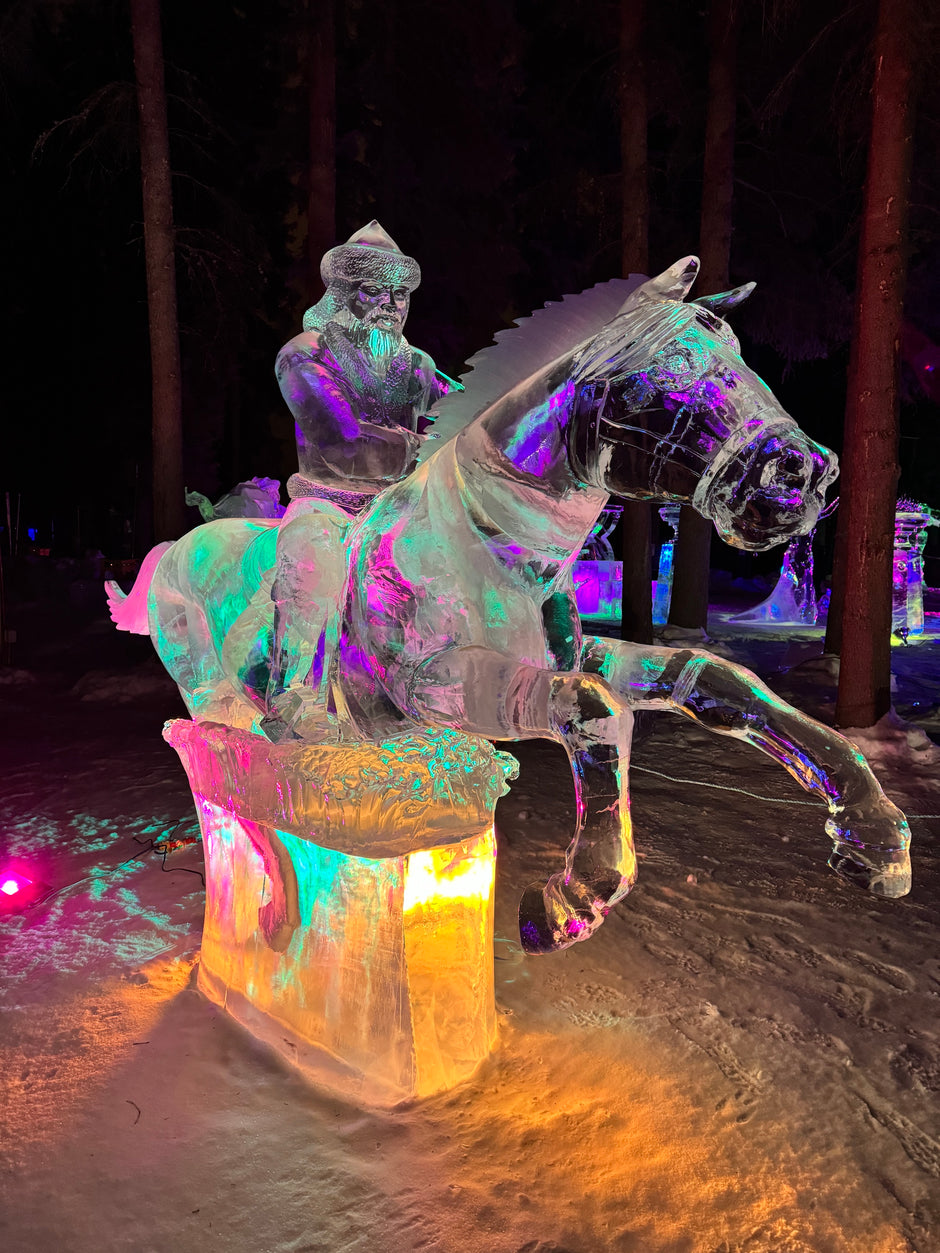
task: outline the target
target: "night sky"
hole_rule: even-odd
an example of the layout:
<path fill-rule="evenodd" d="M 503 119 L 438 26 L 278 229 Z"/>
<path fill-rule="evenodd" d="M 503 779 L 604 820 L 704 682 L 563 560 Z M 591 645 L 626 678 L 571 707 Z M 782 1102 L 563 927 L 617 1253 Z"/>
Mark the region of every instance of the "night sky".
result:
<path fill-rule="evenodd" d="M 616 95 L 618 5 L 611 3 L 337 0 L 337 240 L 374 216 L 423 267 L 406 334 L 451 375 L 515 315 L 619 273 L 619 126 Z M 40 542 L 69 557 L 95 547 L 116 558 L 145 543 L 150 437 L 150 387 L 133 62 L 126 0 L 13 0 L 0 19 L 0 98 L 3 114 L 4 432 L 0 485 Z M 302 0 L 164 0 L 163 14 L 177 229 L 187 486 L 214 496 L 251 474 L 286 478 L 294 467 L 292 430 L 273 378 L 273 358 L 322 289 L 304 261 L 306 96 L 297 61 L 305 16 Z M 735 318 L 746 355 L 809 434 L 839 449 L 866 143 L 874 3 L 747 3 L 740 54 L 732 281 L 758 280 L 758 292 Z M 698 249 L 698 222 L 707 73 L 704 3 L 650 4 L 651 269 Z M 922 334 L 940 343 L 939 76 L 924 37 L 915 143 L 907 320 Z M 905 368 L 900 489 L 940 506 L 938 409 Z"/>

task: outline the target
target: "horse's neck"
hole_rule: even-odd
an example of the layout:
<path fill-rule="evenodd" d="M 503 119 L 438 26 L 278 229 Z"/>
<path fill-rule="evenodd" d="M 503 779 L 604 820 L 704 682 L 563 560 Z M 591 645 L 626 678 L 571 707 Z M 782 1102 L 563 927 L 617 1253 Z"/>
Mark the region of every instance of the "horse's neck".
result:
<path fill-rule="evenodd" d="M 464 430 L 456 442 L 455 453 L 477 526 L 483 531 L 503 535 L 547 561 L 562 562 L 578 552 L 609 496 L 605 491 L 583 485 L 572 472 L 568 451 L 568 429 L 573 409 L 574 388 L 570 381 L 570 362 L 567 357 L 554 362 L 507 394 Z"/>

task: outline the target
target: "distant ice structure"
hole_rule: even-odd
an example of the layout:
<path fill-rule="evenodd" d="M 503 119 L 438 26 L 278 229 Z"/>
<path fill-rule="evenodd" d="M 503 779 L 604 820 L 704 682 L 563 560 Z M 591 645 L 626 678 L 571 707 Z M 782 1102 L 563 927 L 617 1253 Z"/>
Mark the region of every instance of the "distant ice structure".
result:
<path fill-rule="evenodd" d="M 751 287 L 686 302 L 699 262 L 685 257 L 656 278 L 618 281 L 539 312 L 472 360 L 467 392 L 438 402 L 435 442 L 420 440 L 413 408 L 400 420 L 384 412 L 382 380 L 401 383 L 403 397 L 426 395 L 433 376 L 393 335 L 407 309 L 411 266 L 373 222 L 361 241 L 342 246 L 329 273 L 338 328 L 326 343 L 314 316 L 308 338 L 288 345 L 280 357 L 281 384 L 297 418 L 302 470 L 285 519 L 222 519 L 197 528 L 163 552 L 125 603 L 112 586 L 112 613 L 118 623 L 144 599 L 156 648 L 193 716 L 174 742 L 183 756 L 199 741 L 189 775 L 209 833 L 222 850 L 229 830 L 240 851 L 212 889 L 225 907 L 233 965 L 221 978 L 236 1003 L 244 982 L 244 1020 L 287 1013 L 258 982 L 301 985 L 295 1004 L 311 1040 L 339 1057 L 348 1052 L 322 1039 L 336 1015 L 352 1054 L 357 1005 L 370 982 L 414 1021 L 434 1007 L 410 991 L 409 901 L 435 902 L 420 917 L 427 943 L 414 958 L 416 970 L 438 970 L 436 953 L 460 950 L 463 923 L 449 923 L 445 904 L 490 873 L 478 861 L 503 773 L 486 741 L 546 738 L 565 747 L 577 804 L 564 867 L 525 890 L 518 914 L 524 951 L 544 954 L 586 940 L 633 885 L 637 869 L 629 807 L 628 768 L 634 709 L 668 710 L 760 749 L 827 804 L 832 868 L 877 895 L 896 897 L 910 890 L 909 829 L 859 754 L 842 736 L 787 705 L 745 670 L 709 653 L 583 635 L 571 570 L 611 495 L 695 507 L 735 546 L 757 551 L 811 531 L 837 468 L 835 457 L 804 434 L 741 357 L 739 343 L 718 312 L 739 302 Z M 481 799 L 460 836 L 456 869 L 437 850 L 410 889 L 409 834 L 438 819 L 450 843 L 451 803 L 442 816 L 429 798 L 471 753 L 481 765 Z M 387 821 L 386 805 L 403 815 L 390 866 L 366 874 L 344 859 L 372 856 L 374 831 Z M 388 890 L 406 957 L 389 976 L 374 901 Z M 258 908 L 229 903 L 225 893 L 248 880 L 268 886 Z M 419 739 L 425 744 L 408 782 L 398 782 L 397 763 Z M 346 819 L 355 826 L 353 842 L 330 843 Z M 338 973 L 304 966 L 307 958 L 340 962 Z M 335 911 L 336 944 L 331 941 L 333 891 L 348 905 Z M 303 1015 L 306 981 L 319 1011 Z M 355 1054 L 369 1068 L 383 1048 Z M 355 1061 L 353 1084 L 370 1078 Z"/>
<path fill-rule="evenodd" d="M 197 507 L 203 520 L 210 521 L 221 518 L 280 518 L 286 510 L 280 502 L 280 480 L 263 477 L 255 477 L 249 480 L 240 482 L 214 504 L 203 494 L 195 491 L 185 493 L 186 506 Z"/>
<path fill-rule="evenodd" d="M 672 534 L 661 545 L 653 598 L 652 621 L 654 625 L 664 625 L 668 620 L 672 590 L 675 546 L 677 542 L 681 506 L 674 504 L 666 504 L 659 509 L 660 518 L 670 526 Z"/>
<path fill-rule="evenodd" d="M 622 515 L 622 506 L 609 505 L 602 512 L 573 567 L 573 580 L 577 607 L 581 616 L 599 621 L 615 622 L 621 619 L 623 563 L 616 560 L 609 537 Z"/>
<path fill-rule="evenodd" d="M 906 642 L 923 634 L 924 626 L 923 593 L 923 554 L 926 543 L 928 527 L 940 524 L 940 520 L 930 509 L 907 498 L 900 498 L 896 509 L 893 561 L 892 612 L 892 633 Z"/>
<path fill-rule="evenodd" d="M 781 572 L 771 593 L 765 600 L 753 608 L 728 619 L 730 623 L 771 623 L 779 625 L 816 625 L 818 612 L 814 581 L 813 542 L 814 534 L 810 533 L 792 540 L 784 552 Z"/>

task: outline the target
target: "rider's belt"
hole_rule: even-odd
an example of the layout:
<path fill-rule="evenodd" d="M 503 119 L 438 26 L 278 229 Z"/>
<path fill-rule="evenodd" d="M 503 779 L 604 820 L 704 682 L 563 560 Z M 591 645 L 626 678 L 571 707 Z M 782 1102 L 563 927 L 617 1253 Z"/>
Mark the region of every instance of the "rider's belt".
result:
<path fill-rule="evenodd" d="M 361 492 L 327 486 L 310 480 L 300 473 L 294 473 L 287 481 L 287 491 L 290 499 L 315 498 L 326 500 L 339 506 L 348 512 L 357 514 L 375 499 L 376 492 Z"/>

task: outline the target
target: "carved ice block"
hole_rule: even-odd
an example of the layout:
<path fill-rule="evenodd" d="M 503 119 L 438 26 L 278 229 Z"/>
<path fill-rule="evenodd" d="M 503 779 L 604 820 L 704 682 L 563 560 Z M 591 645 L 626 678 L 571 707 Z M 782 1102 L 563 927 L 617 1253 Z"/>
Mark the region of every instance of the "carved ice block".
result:
<path fill-rule="evenodd" d="M 183 760 L 195 800 L 205 844 L 207 903 L 198 985 L 205 994 L 323 1087 L 364 1103 L 387 1106 L 448 1089 L 471 1075 L 493 1047 L 496 1029 L 493 980 L 494 807 L 517 763 L 482 740 L 447 732 L 377 744 L 334 745 L 272 744 L 256 735 L 215 724 L 175 720 L 163 732 Z"/>

